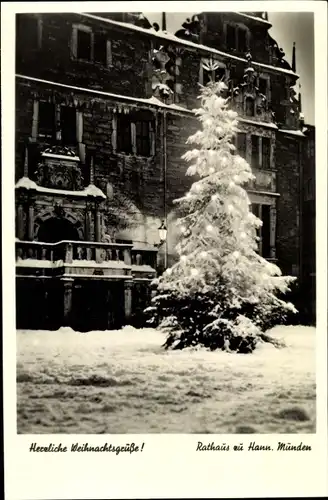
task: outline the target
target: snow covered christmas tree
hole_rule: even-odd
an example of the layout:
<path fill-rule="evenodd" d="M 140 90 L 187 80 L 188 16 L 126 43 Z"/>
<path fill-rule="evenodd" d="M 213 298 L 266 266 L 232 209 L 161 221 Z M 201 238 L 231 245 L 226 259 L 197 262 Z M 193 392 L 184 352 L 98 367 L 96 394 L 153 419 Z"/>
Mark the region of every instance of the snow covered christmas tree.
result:
<path fill-rule="evenodd" d="M 186 174 L 197 178 L 186 195 L 176 201 L 180 216 L 178 220 L 182 235 L 177 246 L 179 260 L 156 281 L 156 295 L 146 313 L 152 317 L 149 322 L 167 333 L 165 347 L 178 349 L 198 345 L 214 349 L 218 348 L 246 353 L 252 351 L 260 340 L 275 341 L 263 332 L 279 323 L 283 323 L 287 315 L 296 311 L 292 304 L 285 302 L 282 298 L 293 278 L 281 276 L 280 268 L 259 256 L 256 230 L 262 223 L 250 210 L 250 201 L 246 191 L 242 186 L 254 178 L 249 165 L 235 150 L 232 140 L 238 130 L 237 114 L 229 108 L 229 100 L 221 97 L 226 86 L 221 82 L 211 82 L 200 91 L 201 107 L 195 111 L 203 127 L 186 141 L 197 146 L 184 155 L 183 159 L 191 163 Z"/>

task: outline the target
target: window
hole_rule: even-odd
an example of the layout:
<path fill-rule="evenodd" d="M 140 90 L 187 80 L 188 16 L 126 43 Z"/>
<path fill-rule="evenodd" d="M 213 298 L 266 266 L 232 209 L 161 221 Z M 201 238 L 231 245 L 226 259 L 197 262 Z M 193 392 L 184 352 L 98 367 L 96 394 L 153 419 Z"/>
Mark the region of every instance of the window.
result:
<path fill-rule="evenodd" d="M 259 89 L 259 92 L 265 96 L 267 96 L 267 92 L 268 82 L 266 78 L 261 78 L 260 76 L 258 85 Z"/>
<path fill-rule="evenodd" d="M 259 152 L 259 141 L 260 137 L 256 135 L 252 135 L 251 137 L 252 147 L 252 157 L 251 155 L 252 161 L 252 165 L 255 167 L 259 167 L 260 163 Z"/>
<path fill-rule="evenodd" d="M 148 118 L 149 114 L 140 112 L 133 115 L 117 115 L 113 122 L 114 134 L 112 135 L 113 149 L 126 154 L 134 154 L 147 157 L 155 155 L 155 131 L 153 119 Z"/>
<path fill-rule="evenodd" d="M 226 42 L 228 50 L 229 49 L 235 49 L 236 47 L 236 30 L 235 26 L 229 25 L 227 25 Z"/>
<path fill-rule="evenodd" d="M 117 121 L 117 151 L 127 153 L 132 153 L 131 129 L 131 122 L 128 117 L 124 115 L 119 115 Z"/>
<path fill-rule="evenodd" d="M 39 104 L 38 130 L 38 136 L 53 139 L 55 135 L 55 105 L 52 103 L 40 101 Z"/>
<path fill-rule="evenodd" d="M 238 133 L 237 136 L 236 145 L 238 153 L 238 154 L 244 158 L 246 158 L 246 133 Z"/>
<path fill-rule="evenodd" d="M 243 52 L 247 52 L 247 37 L 246 30 L 240 28 L 237 33 L 238 41 L 238 51 Z"/>
<path fill-rule="evenodd" d="M 253 115 L 254 117 L 255 106 L 254 99 L 250 97 L 246 97 L 245 102 L 245 110 L 246 116 L 252 117 Z"/>
<path fill-rule="evenodd" d="M 73 25 L 72 38 L 72 46 L 71 46 L 73 58 L 84 61 L 95 62 L 107 67 L 111 66 L 112 62 L 111 43 L 108 39 L 105 33 L 92 31 L 91 27 L 80 24 L 78 25 Z"/>
<path fill-rule="evenodd" d="M 91 61 L 92 57 L 91 52 L 91 45 L 92 41 L 91 38 L 91 32 L 79 29 L 77 31 L 77 57 L 78 59 L 82 59 L 87 61 Z"/>
<path fill-rule="evenodd" d="M 266 169 L 270 168 L 270 158 L 271 146 L 270 139 L 266 137 L 262 137 L 262 166 L 265 170 Z"/>
<path fill-rule="evenodd" d="M 137 122 L 136 123 L 136 151 L 138 155 L 145 156 L 149 156 L 150 154 L 150 122 L 146 121 L 139 121 Z"/>
<path fill-rule="evenodd" d="M 224 79 L 225 77 L 226 72 L 225 67 L 219 67 L 218 69 L 211 71 L 207 71 L 203 68 L 203 85 L 206 86 L 211 80 L 214 81 L 220 81 Z"/>
<path fill-rule="evenodd" d="M 61 134 L 62 144 L 67 146 L 69 145 L 71 146 L 76 145 L 77 141 L 76 114 L 76 109 L 72 107 L 62 106 L 60 115 L 61 121 Z"/>
<path fill-rule="evenodd" d="M 260 240 L 259 243 L 259 247 L 258 252 L 265 258 L 270 258 L 271 254 L 271 244 L 270 240 L 271 240 L 270 234 L 271 230 L 271 220 L 270 213 L 271 209 L 270 205 L 252 204 L 252 211 L 255 216 L 262 220 L 262 226 L 257 229 L 257 235 Z"/>
<path fill-rule="evenodd" d="M 258 218 L 261 219 L 261 205 L 259 204 L 252 204 L 251 206 L 251 210 L 254 215 Z M 258 239 L 259 237 L 258 248 L 258 253 L 261 254 L 261 227 L 257 227 L 259 228 L 256 228 L 256 235 Z"/>
<path fill-rule="evenodd" d="M 61 133 L 61 141 L 63 145 L 69 146 L 73 146 L 77 144 L 77 128 L 76 109 L 72 107 L 56 105 L 52 103 L 40 101 L 38 108 L 38 118 L 36 118 L 38 122 L 38 136 L 44 138 L 51 140 L 55 139 L 56 135 L 56 130 Z M 56 121 L 60 121 L 56 127 Z"/>
<path fill-rule="evenodd" d="M 227 24 L 226 29 L 226 48 L 228 49 L 237 50 L 242 53 L 246 53 L 248 49 L 248 30 L 244 27 Z"/>
<path fill-rule="evenodd" d="M 99 33 L 95 33 L 94 36 L 94 58 L 95 62 L 98 62 L 104 65 L 107 65 L 107 38 L 105 34 Z"/>
<path fill-rule="evenodd" d="M 262 255 L 265 259 L 266 258 L 270 257 L 270 206 L 268 205 L 262 205 L 262 215 L 261 219 L 263 224 L 261 228 L 262 250 Z"/>

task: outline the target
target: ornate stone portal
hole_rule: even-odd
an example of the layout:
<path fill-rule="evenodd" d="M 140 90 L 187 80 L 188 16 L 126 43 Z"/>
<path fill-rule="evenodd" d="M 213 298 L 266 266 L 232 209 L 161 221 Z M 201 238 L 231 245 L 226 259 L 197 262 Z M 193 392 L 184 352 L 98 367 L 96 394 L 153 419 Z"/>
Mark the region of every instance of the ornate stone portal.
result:
<path fill-rule="evenodd" d="M 100 241 L 102 232 L 102 203 L 106 197 L 99 188 L 93 185 L 93 160 L 90 165 L 90 174 L 91 184 L 85 188 L 83 184 L 83 178 L 80 166 L 80 160 L 73 150 L 58 145 L 45 149 L 41 155 L 41 160 L 37 166 L 35 173 L 35 181 L 30 179 L 26 175 L 16 184 L 16 197 L 17 237 L 21 240 L 40 240 L 40 229 L 50 220 L 64 222 L 60 226 L 59 222 L 56 227 L 68 227 L 69 222 L 74 228 L 79 240 Z M 64 233 L 73 235 L 74 231 L 64 231 L 62 239 L 58 233 L 56 237 L 64 240 Z"/>

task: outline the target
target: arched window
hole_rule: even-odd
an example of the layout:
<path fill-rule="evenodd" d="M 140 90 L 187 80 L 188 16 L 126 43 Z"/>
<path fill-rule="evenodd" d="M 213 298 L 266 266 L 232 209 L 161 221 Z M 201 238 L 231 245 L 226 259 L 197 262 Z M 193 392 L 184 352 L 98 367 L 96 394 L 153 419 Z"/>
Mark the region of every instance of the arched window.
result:
<path fill-rule="evenodd" d="M 246 97 L 245 102 L 245 112 L 246 116 L 254 116 L 255 112 L 255 103 L 253 98 L 251 97 Z"/>

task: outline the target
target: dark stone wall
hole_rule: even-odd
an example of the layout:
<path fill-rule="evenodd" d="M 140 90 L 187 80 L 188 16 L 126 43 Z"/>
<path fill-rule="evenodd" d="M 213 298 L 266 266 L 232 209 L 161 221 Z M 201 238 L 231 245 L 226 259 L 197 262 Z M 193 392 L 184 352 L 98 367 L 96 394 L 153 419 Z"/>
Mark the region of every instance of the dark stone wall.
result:
<path fill-rule="evenodd" d="M 69 15 L 53 14 L 42 14 L 42 41 L 41 48 L 32 50 L 27 39 L 25 44 L 23 39 L 29 35 L 22 30 L 22 34 L 18 33 L 21 43 L 17 45 L 16 60 L 16 72 L 42 79 L 64 83 L 72 85 L 111 92 L 122 95 L 141 97 L 147 97 L 148 64 L 149 52 L 152 43 L 148 37 L 129 31 L 128 34 L 103 23 L 100 24 L 86 18 Z M 79 61 L 74 59 L 72 55 L 72 28 L 74 23 L 80 23 L 91 27 L 94 33 L 105 33 L 111 42 L 112 52 L 112 65 L 108 69 L 104 64 Z"/>
<path fill-rule="evenodd" d="M 86 149 L 86 164 L 82 166 L 86 184 L 88 180 L 90 154 L 94 155 L 95 171 L 95 184 L 109 196 L 105 204 L 105 213 L 109 218 L 109 224 L 115 225 L 118 218 L 128 219 L 133 224 L 148 226 L 147 218 L 162 219 L 165 214 L 170 215 L 174 209 L 173 200 L 183 195 L 190 187 L 193 180 L 185 175 L 188 165 L 181 157 L 189 148 L 185 140 L 200 127 L 197 121 L 192 115 L 167 112 L 165 118 L 163 111 L 154 107 L 152 111 L 156 124 L 155 155 L 148 158 L 114 152 L 112 141 L 112 127 L 113 111 L 119 104 L 112 99 L 81 91 L 46 85 L 29 84 L 20 80 L 16 95 L 16 181 L 23 175 L 24 147 L 31 135 L 33 111 L 33 99 L 41 95 L 63 102 L 67 100 L 83 101 L 79 108 L 83 113 L 83 143 Z M 159 45 L 161 41 L 145 34 L 130 31 L 101 22 L 94 21 L 78 15 L 42 14 L 42 48 L 30 50 L 27 33 L 18 38 L 16 67 L 17 73 L 84 88 L 110 92 L 120 95 L 143 98 L 151 97 L 151 67 L 149 59 L 151 48 Z M 275 154 L 277 173 L 277 192 L 281 194 L 277 204 L 277 257 L 284 273 L 300 274 L 300 165 L 299 138 L 278 132 Z M 91 27 L 94 33 L 106 32 L 112 48 L 112 65 L 108 68 L 98 64 L 72 60 L 72 25 L 79 22 Z M 180 47 L 181 64 L 177 81 L 182 85 L 182 91 L 177 102 L 190 108 L 199 107 L 198 88 L 200 60 L 204 53 Z M 284 121 L 284 103 L 287 107 L 286 89 L 290 83 L 285 74 L 270 72 L 271 107 L 276 113 L 278 121 Z M 204 41 L 213 47 L 214 39 L 218 49 L 224 49 L 223 30 L 224 18 L 241 23 L 243 18 L 232 13 L 207 15 L 207 30 Z M 254 60 L 268 63 L 266 28 L 256 24 L 250 25 Z M 29 175 L 32 176 L 37 162 L 39 144 L 29 144 Z M 232 61 L 231 76 L 235 82 L 242 78 L 245 63 Z M 142 104 L 125 104 L 125 109 L 141 108 Z M 304 211 L 310 213 L 308 219 L 313 218 L 313 208 L 304 205 Z M 166 169 L 166 186 L 164 182 L 164 169 Z M 258 126 L 258 132 L 265 130 Z"/>
<path fill-rule="evenodd" d="M 189 189 L 192 179 L 185 175 L 188 165 L 181 157 L 187 150 L 186 139 L 198 129 L 198 121 L 192 116 L 185 116 L 167 112 L 166 117 L 156 109 L 149 112 L 155 123 L 155 155 L 147 157 L 113 151 L 112 136 L 112 122 L 117 103 L 98 98 L 91 107 L 83 107 L 83 100 L 89 96 L 56 89 L 56 102 L 63 102 L 69 97 L 80 103 L 79 111 L 83 112 L 83 133 L 82 140 L 86 150 L 86 163 L 81 165 L 86 185 L 90 182 L 90 154 L 94 159 L 94 182 L 108 197 L 105 203 L 104 213 L 108 215 L 110 223 L 115 225 L 119 219 L 128 220 L 130 226 L 145 224 L 145 218 L 149 217 L 161 219 L 173 209 L 173 200 L 182 195 Z M 33 174 L 40 159 L 39 153 L 45 144 L 39 141 L 33 144 L 29 142 L 32 127 L 33 107 L 33 97 L 38 98 L 39 94 L 44 94 L 43 85 L 23 85 L 17 84 L 16 134 L 16 181 L 23 175 L 24 155 L 24 145 L 28 143 L 29 159 L 29 175 L 33 180 Z M 164 184 L 164 148 L 166 148 L 166 171 L 167 175 L 166 186 Z M 132 113 L 136 110 L 131 108 Z"/>
<path fill-rule="evenodd" d="M 300 271 L 300 150 L 299 152 L 301 138 L 296 138 L 286 134 L 278 133 L 276 143 L 277 192 L 281 194 L 277 201 L 277 243 L 276 248 L 278 261 L 284 274 L 290 274 L 299 277 Z"/>

